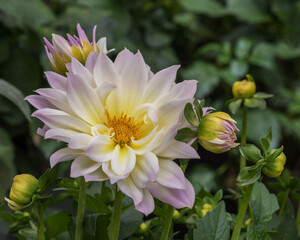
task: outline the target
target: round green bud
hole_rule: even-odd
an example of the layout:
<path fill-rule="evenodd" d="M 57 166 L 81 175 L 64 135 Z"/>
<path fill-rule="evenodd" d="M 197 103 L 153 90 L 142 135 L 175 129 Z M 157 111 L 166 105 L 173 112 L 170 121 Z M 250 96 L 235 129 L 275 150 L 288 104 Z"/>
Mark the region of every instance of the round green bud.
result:
<path fill-rule="evenodd" d="M 233 84 L 232 91 L 234 97 L 239 98 L 248 98 L 252 97 L 255 93 L 256 91 L 256 87 L 255 83 L 251 81 L 244 80 L 242 81 L 237 81 Z"/>
<path fill-rule="evenodd" d="M 286 155 L 282 152 L 278 157 L 273 160 L 267 162 L 267 163 L 262 170 L 265 175 L 272 178 L 275 178 L 281 175 L 282 171 L 284 170 L 284 166 L 286 162 Z"/>

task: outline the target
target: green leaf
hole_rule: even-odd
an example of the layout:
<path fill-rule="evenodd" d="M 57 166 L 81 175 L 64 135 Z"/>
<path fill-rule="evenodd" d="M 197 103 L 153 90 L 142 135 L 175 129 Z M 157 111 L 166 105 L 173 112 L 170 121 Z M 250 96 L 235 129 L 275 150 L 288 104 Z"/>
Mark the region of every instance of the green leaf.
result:
<path fill-rule="evenodd" d="M 275 240 L 286 240 L 297 239 L 297 232 L 296 221 L 294 213 L 294 209 L 292 203 L 288 200 L 286 209 L 281 221 L 277 228 L 277 230 L 279 233 L 280 234 L 276 236 L 272 239 Z"/>
<path fill-rule="evenodd" d="M 184 109 L 184 114 L 187 121 L 193 126 L 198 127 L 199 125 L 199 120 L 197 118 L 192 105 L 191 103 L 187 103 Z"/>
<path fill-rule="evenodd" d="M 24 228 L 22 229 L 21 229 L 17 232 L 21 235 L 27 240 L 36 240 L 37 238 L 37 230 L 30 228 Z"/>
<path fill-rule="evenodd" d="M 255 93 L 253 97 L 256 98 L 263 98 L 264 99 L 274 97 L 272 96 L 274 95 L 261 92 L 256 92 L 258 93 Z"/>
<path fill-rule="evenodd" d="M 246 59 L 248 57 L 250 50 L 252 46 L 252 42 L 251 39 L 247 38 L 240 38 L 237 43 L 235 49 L 235 56 L 240 59 Z"/>
<path fill-rule="evenodd" d="M 247 62 L 248 61 L 242 60 L 233 59 L 230 63 L 229 68 L 230 73 L 235 77 L 240 78 L 245 75 L 249 68 L 249 66 Z"/>
<path fill-rule="evenodd" d="M 249 58 L 249 62 L 255 65 L 265 68 L 270 69 L 274 69 L 275 64 L 274 61 L 274 54 L 273 47 L 272 45 L 268 43 L 263 42 L 256 45 L 250 57 Z"/>
<path fill-rule="evenodd" d="M 121 220 L 120 230 L 119 235 L 119 239 L 125 239 L 132 235 L 138 228 L 141 223 L 142 223 L 143 215 L 143 214 L 139 212 L 132 206 L 131 206 L 122 213 Z"/>
<path fill-rule="evenodd" d="M 21 111 L 24 115 L 28 121 L 31 121 L 30 114 L 30 108 L 28 104 L 24 99 L 24 96 L 21 91 L 20 91 L 15 87 L 9 83 L 1 79 L 0 80 L 0 95 L 1 95 L 13 102 Z"/>
<path fill-rule="evenodd" d="M 220 79 L 219 75 L 219 70 L 213 65 L 206 62 L 198 61 L 197 61 L 193 63 L 193 64 L 186 68 L 182 71 L 183 77 L 185 79 L 197 79 L 198 81 L 198 87 L 195 96 L 196 99 L 201 99 L 203 98 L 213 91 L 215 87 L 219 83 Z"/>
<path fill-rule="evenodd" d="M 199 120 L 202 119 L 203 115 L 202 107 L 197 99 L 195 99 L 193 103 L 197 116 L 197 117 Z"/>
<path fill-rule="evenodd" d="M 240 172 L 237 178 L 238 184 L 240 186 L 246 186 L 256 182 L 260 179 L 261 175 L 261 169 L 263 168 L 264 164 L 255 164 L 257 165 L 246 167 L 244 167 Z"/>
<path fill-rule="evenodd" d="M 267 155 L 267 157 L 265 158 L 267 161 L 274 160 L 276 158 L 283 152 L 284 148 L 282 145 L 281 147 L 272 152 L 271 154 Z"/>
<path fill-rule="evenodd" d="M 47 229 L 46 230 L 45 235 L 47 239 L 50 239 L 66 231 L 67 231 L 68 224 L 71 218 L 71 214 L 69 211 L 65 210 L 66 211 L 61 211 L 56 214 L 50 216 L 46 218 L 45 223 Z"/>
<path fill-rule="evenodd" d="M 264 99 L 260 98 L 247 98 L 244 103 L 247 107 L 251 108 L 255 108 L 258 107 L 258 108 L 263 110 L 264 109 L 266 108 L 266 101 Z"/>
<path fill-rule="evenodd" d="M 270 145 L 270 141 L 266 138 L 263 137 L 259 139 L 261 145 L 264 153 L 266 153 L 269 149 Z"/>
<path fill-rule="evenodd" d="M 237 99 L 229 103 L 228 108 L 229 106 L 229 109 L 232 114 L 236 114 L 236 113 L 240 108 L 241 104 L 243 100 L 241 99 Z"/>
<path fill-rule="evenodd" d="M 100 194 L 95 194 L 94 196 L 88 195 L 86 195 L 86 208 L 90 210 L 95 213 L 107 213 L 107 214 L 111 213 L 111 211 L 108 207 L 104 202 L 103 196 L 102 198 Z"/>
<path fill-rule="evenodd" d="M 54 168 L 47 169 L 45 173 L 38 179 L 40 187 L 40 191 L 43 192 L 43 191 L 50 190 L 57 184 L 61 181 L 61 179 L 57 179 L 57 169 L 56 167 L 52 167 Z"/>
<path fill-rule="evenodd" d="M 182 128 L 184 129 L 180 129 L 177 133 L 177 134 L 175 138 L 176 140 L 185 142 L 191 140 L 193 138 L 197 137 L 197 132 L 189 128 Z"/>
<path fill-rule="evenodd" d="M 255 163 L 263 158 L 261 154 L 261 153 L 260 149 L 255 146 L 256 145 L 251 144 L 247 144 L 243 146 L 240 146 L 239 150 L 240 150 L 241 155 L 247 160 Z"/>
<path fill-rule="evenodd" d="M 270 142 L 272 141 L 272 128 L 271 126 L 268 130 L 267 134 L 265 138 Z"/>
<path fill-rule="evenodd" d="M 204 218 L 199 222 L 197 229 L 194 230 L 194 240 L 228 240 L 230 236 L 230 231 L 229 224 L 227 220 L 225 208 L 225 204 L 223 201 L 218 204 L 216 208 L 206 214 Z"/>
<path fill-rule="evenodd" d="M 214 0 L 179 0 L 180 3 L 186 10 L 198 13 L 201 13 L 206 14 L 210 16 L 221 16 L 223 13 L 223 6 L 218 2 Z"/>
<path fill-rule="evenodd" d="M 249 205 L 250 205 L 251 212 L 253 217 L 252 219 L 252 223 L 255 228 L 257 239 L 264 239 L 262 238 L 265 234 L 266 228 L 267 223 L 271 220 L 273 213 L 279 209 L 279 207 L 276 196 L 274 194 L 270 194 L 264 184 L 260 183 L 255 183 L 250 199 Z"/>

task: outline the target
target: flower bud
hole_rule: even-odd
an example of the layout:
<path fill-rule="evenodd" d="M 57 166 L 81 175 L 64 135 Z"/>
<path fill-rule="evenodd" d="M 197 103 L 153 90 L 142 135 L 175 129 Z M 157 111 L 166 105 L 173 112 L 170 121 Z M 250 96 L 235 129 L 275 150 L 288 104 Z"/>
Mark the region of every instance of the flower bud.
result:
<path fill-rule="evenodd" d="M 282 171 L 284 170 L 284 166 L 286 162 L 286 155 L 282 152 L 278 157 L 272 160 L 267 162 L 267 163 L 262 170 L 265 175 L 272 178 L 275 178 L 281 175 Z"/>
<path fill-rule="evenodd" d="M 239 144 L 234 142 L 237 140 L 236 136 L 235 131 L 239 131 L 235 125 L 236 121 L 233 120 L 227 113 L 221 112 L 214 112 L 204 116 L 199 125 L 198 130 L 198 141 L 201 146 L 207 150 L 214 153 L 222 153 L 227 151 L 239 145 Z"/>
<path fill-rule="evenodd" d="M 141 232 L 142 233 L 143 233 L 147 232 L 148 228 L 149 228 L 147 224 L 144 222 L 142 223 L 141 223 L 139 227 Z"/>
<path fill-rule="evenodd" d="M 239 98 L 248 98 L 252 97 L 255 93 L 256 91 L 256 87 L 255 83 L 251 81 L 244 80 L 242 81 L 237 81 L 233 84 L 232 91 L 234 97 Z"/>
<path fill-rule="evenodd" d="M 252 221 L 252 218 L 248 218 L 244 223 L 244 228 L 248 228 L 248 227 Z"/>
<path fill-rule="evenodd" d="M 180 214 L 178 210 L 174 209 L 173 218 L 176 219 L 180 216 Z"/>
<path fill-rule="evenodd" d="M 205 215 L 209 212 L 213 210 L 213 206 L 211 204 L 205 203 L 202 207 L 202 209 L 200 213 L 200 214 L 202 218 L 206 216 Z"/>
<path fill-rule="evenodd" d="M 37 179 L 33 176 L 29 174 L 23 174 L 19 175 L 16 175 L 13 180 L 15 180 L 14 181 L 11 188 L 9 196 L 10 196 L 10 199 L 6 198 L 4 199 L 8 202 L 8 206 L 13 210 L 19 210 L 23 209 L 26 205 L 30 203 L 32 200 L 33 195 L 35 194 L 39 187 L 39 184 Z"/>
<path fill-rule="evenodd" d="M 96 26 L 94 27 L 93 32 L 93 41 L 90 43 L 85 33 L 79 24 L 77 26 L 78 37 L 67 34 L 68 40 L 59 35 L 53 34 L 52 37 L 52 45 L 45 37 L 44 39 L 45 45 L 45 49 L 48 57 L 50 61 L 51 66 L 54 72 L 62 75 L 66 75 L 67 69 L 66 64 L 71 62 L 71 58 L 73 57 L 83 64 L 85 64 L 88 56 L 91 52 L 95 52 L 99 53 L 100 52 L 107 53 L 106 44 L 106 38 L 101 38 L 96 44 Z"/>

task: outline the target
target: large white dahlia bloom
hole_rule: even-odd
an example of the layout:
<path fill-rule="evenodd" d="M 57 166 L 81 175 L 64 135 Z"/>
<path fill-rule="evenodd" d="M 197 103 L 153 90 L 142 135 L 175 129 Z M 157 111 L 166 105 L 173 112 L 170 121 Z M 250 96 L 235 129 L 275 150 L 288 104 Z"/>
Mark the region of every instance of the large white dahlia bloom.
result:
<path fill-rule="evenodd" d="M 189 145 L 174 139 L 180 124 L 179 119 L 187 102 L 192 102 L 196 87 L 196 81 L 192 80 L 175 84 L 176 72 L 180 66 L 172 66 L 157 73 L 153 74 L 145 63 L 140 52 L 134 54 L 126 49 L 119 53 L 114 62 L 103 53 L 90 53 L 84 66 L 74 58 L 67 66 L 68 70 L 67 77 L 51 72 L 45 72 L 51 88 L 43 88 L 36 91 L 39 95 L 28 95 L 27 99 L 37 110 L 32 115 L 43 121 L 45 126 L 37 132 L 45 137 L 58 140 L 68 143 L 67 147 L 59 150 L 52 155 L 50 159 L 51 167 L 62 161 L 73 160 L 71 168 L 71 177 L 84 176 L 86 181 L 103 181 L 109 179 L 111 183 L 116 183 L 121 191 L 133 199 L 136 209 L 146 214 L 152 213 L 154 206 L 154 201 L 152 195 L 164 202 L 168 203 L 177 208 L 192 207 L 195 196 L 194 190 L 191 184 L 185 177 L 181 169 L 173 160 L 177 158 L 199 158 L 197 152 Z"/>

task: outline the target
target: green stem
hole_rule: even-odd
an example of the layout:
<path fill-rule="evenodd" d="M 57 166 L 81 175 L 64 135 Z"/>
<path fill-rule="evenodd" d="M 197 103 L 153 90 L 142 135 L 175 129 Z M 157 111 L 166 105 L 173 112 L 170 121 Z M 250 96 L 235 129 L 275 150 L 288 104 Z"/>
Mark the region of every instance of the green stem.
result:
<path fill-rule="evenodd" d="M 300 204 L 299 202 L 298 207 L 296 219 L 297 233 L 298 238 L 300 235 Z"/>
<path fill-rule="evenodd" d="M 245 145 L 246 143 L 247 127 L 247 105 L 246 107 L 244 103 L 243 106 L 243 116 L 242 123 L 241 140 L 241 145 Z M 242 154 L 240 157 L 240 170 L 244 168 L 246 166 L 246 162 L 245 158 L 242 157 Z"/>
<path fill-rule="evenodd" d="M 174 211 L 174 207 L 173 207 L 170 205 L 168 205 L 167 213 L 165 219 L 164 226 L 162 232 L 162 234 L 160 240 L 167 240 L 169 235 L 170 230 L 172 222 L 172 219 Z"/>
<path fill-rule="evenodd" d="M 111 240 L 118 240 L 119 230 L 120 226 L 120 222 L 122 211 L 122 201 L 123 195 L 121 191 L 119 190 L 117 186 L 116 187 L 115 195 L 114 208 L 113 210 L 111 222 L 108 228 L 108 232 L 109 238 Z"/>
<path fill-rule="evenodd" d="M 241 204 L 239 208 L 238 214 L 231 239 L 232 240 L 238 240 L 240 233 L 241 228 L 243 223 L 244 217 L 249 203 L 251 194 L 253 189 L 254 184 L 252 184 L 247 187 L 243 200 L 242 198 L 242 200 Z"/>
<path fill-rule="evenodd" d="M 45 239 L 44 230 L 44 225 L 43 212 L 43 208 L 42 204 L 38 202 L 38 219 L 39 223 L 38 228 L 38 240 L 43 240 Z"/>
<path fill-rule="evenodd" d="M 282 204 L 280 209 L 279 216 L 282 217 L 284 212 L 285 207 L 287 202 L 289 193 L 290 193 L 290 189 L 287 189 L 285 192 L 285 193 Z"/>
<path fill-rule="evenodd" d="M 80 182 L 79 196 L 78 201 L 77 216 L 75 234 L 75 240 L 80 240 L 82 239 L 83 225 L 85 208 L 86 192 L 86 183 L 84 177 L 81 177 Z"/>

